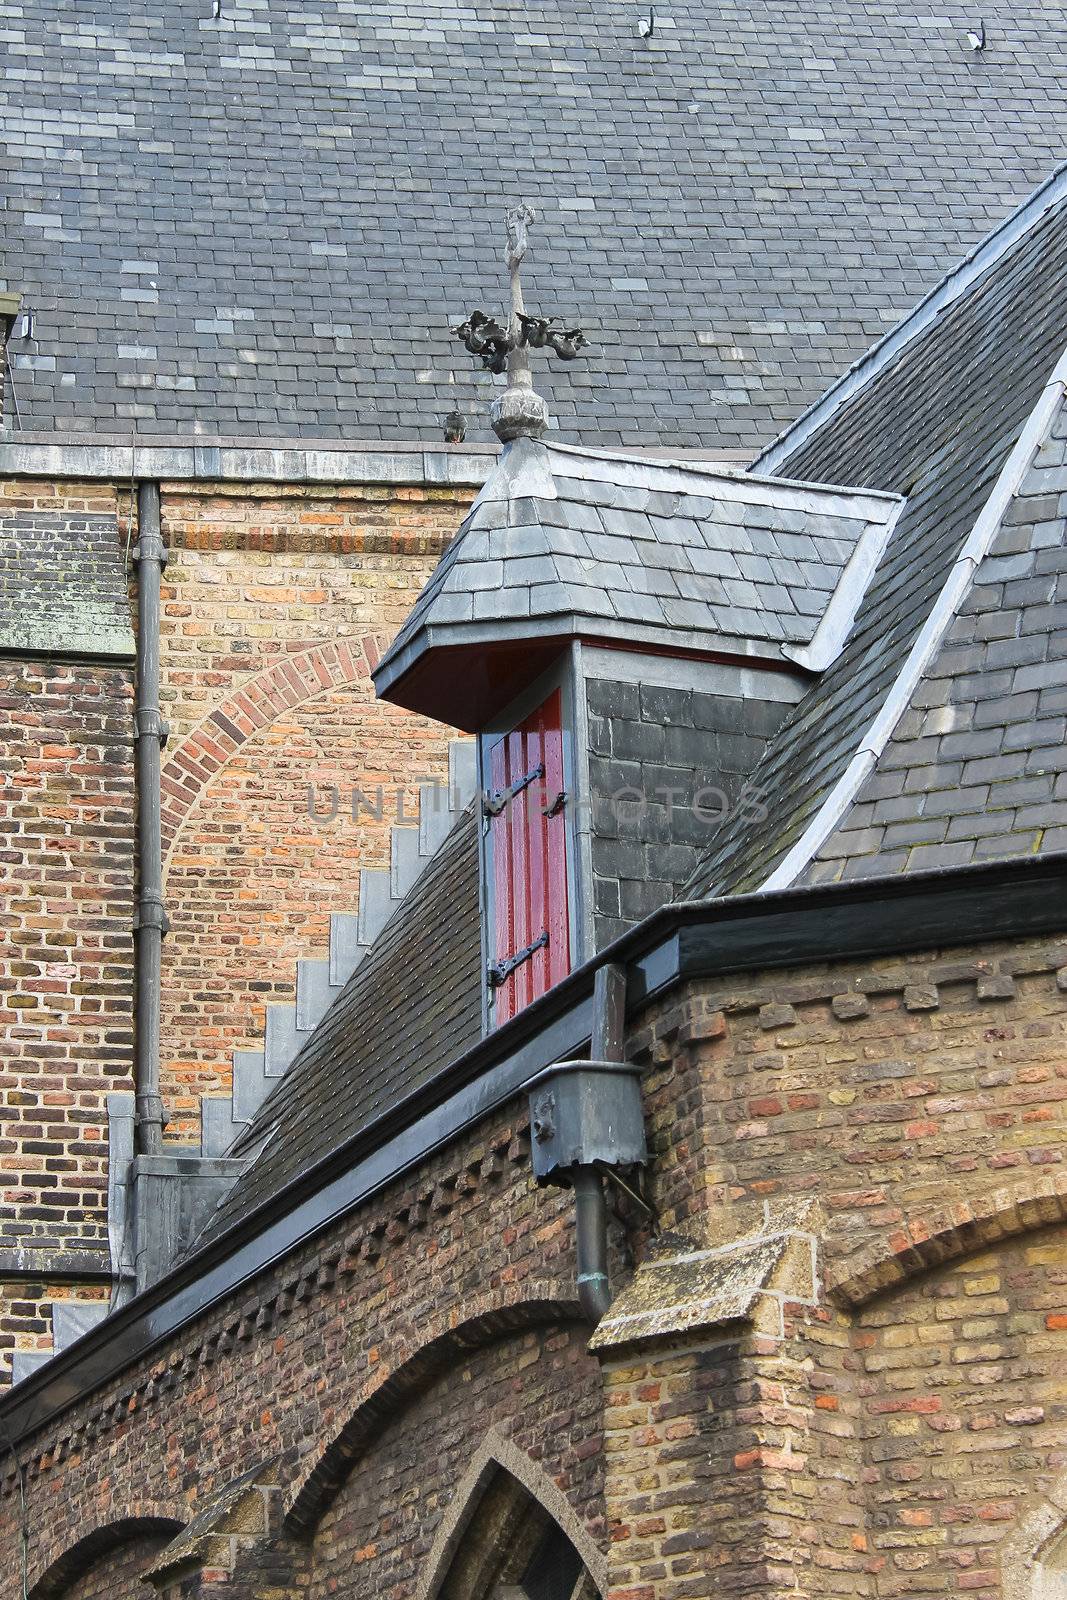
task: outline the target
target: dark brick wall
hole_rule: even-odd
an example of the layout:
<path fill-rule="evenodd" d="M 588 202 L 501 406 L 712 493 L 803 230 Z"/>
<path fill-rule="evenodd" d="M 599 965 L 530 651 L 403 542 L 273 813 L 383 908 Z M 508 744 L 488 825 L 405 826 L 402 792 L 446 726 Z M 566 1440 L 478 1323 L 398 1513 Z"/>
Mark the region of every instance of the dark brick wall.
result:
<path fill-rule="evenodd" d="M 0 1110 L 0 1228 L 4 1249 L 39 1250 L 49 1257 L 70 1246 L 81 1246 L 107 1264 L 107 1093 L 131 1087 L 132 1051 L 134 824 L 131 673 L 127 668 L 6 660 L 0 661 L 0 855 L 5 889 L 0 924 L 0 1081 L 4 1093 Z M 32 1349 L 48 1338 L 43 1283 L 0 1284 L 0 1372 L 6 1372 L 14 1345 Z"/>
<path fill-rule="evenodd" d="M 215 1307 L 149 1360 L 125 1372 L 60 1422 L 68 1444 L 55 1456 L 48 1494 L 31 1508 L 31 1575 L 48 1569 L 85 1530 L 127 1513 L 132 1499 L 183 1522 L 223 1487 L 255 1465 L 275 1459 L 287 1503 L 332 1442 L 340 1448 L 323 1484 L 339 1487 L 371 1451 L 374 1470 L 360 1487 L 354 1477 L 348 1515 L 359 1521 L 361 1498 L 389 1469 L 375 1442 L 385 1428 L 402 1425 L 397 1457 L 412 1464 L 417 1449 L 442 1501 L 453 1491 L 452 1467 L 468 1462 L 485 1439 L 488 1409 L 534 1459 L 546 1461 L 598 1536 L 599 1376 L 575 1307 L 572 1202 L 561 1190 L 538 1190 L 531 1181 L 524 1100 L 425 1163 L 420 1170 L 244 1288 L 235 1301 Z M 6 1572 L 16 1545 L 9 1500 L 0 1491 L 0 1572 Z M 353 1574 L 361 1564 L 336 1518 L 334 1534 Z M 554 1401 L 525 1407 L 527 1388 Z M 437 1451 L 449 1451 L 450 1470 L 437 1471 Z M 409 1595 L 410 1565 L 397 1595 Z M 429 1394 L 421 1432 L 417 1410 Z M 410 1475 L 402 1492 L 415 1493 Z M 401 1509 L 390 1499 L 388 1517 Z"/>
<path fill-rule="evenodd" d="M 744 782 L 789 709 L 781 702 L 746 700 L 691 690 L 590 679 L 587 683 L 589 722 L 593 897 L 596 947 L 600 947 L 677 894 L 727 810 L 742 806 L 756 817 L 760 799 Z"/>
<path fill-rule="evenodd" d="M 355 1585 L 372 1564 L 375 1593 L 413 1594 L 444 1515 L 457 1510 L 453 1503 L 456 1487 L 463 1482 L 472 1458 L 471 1418 L 529 1457 L 562 1490 L 585 1527 L 603 1533 L 601 1428 L 602 1404 L 599 1364 L 586 1350 L 588 1331 L 582 1327 L 531 1331 L 457 1363 L 386 1430 L 345 1485 L 320 1524 L 314 1541 L 308 1600 L 328 1600 L 340 1582 Z"/>
<path fill-rule="evenodd" d="M 42 1591 L 41 1600 L 149 1600 L 152 1592 L 141 1577 L 158 1554 L 173 1537 L 173 1533 L 145 1533 L 136 1535 L 96 1558 L 88 1555 L 83 1568 L 80 1561 L 68 1581 L 47 1585 Z"/>

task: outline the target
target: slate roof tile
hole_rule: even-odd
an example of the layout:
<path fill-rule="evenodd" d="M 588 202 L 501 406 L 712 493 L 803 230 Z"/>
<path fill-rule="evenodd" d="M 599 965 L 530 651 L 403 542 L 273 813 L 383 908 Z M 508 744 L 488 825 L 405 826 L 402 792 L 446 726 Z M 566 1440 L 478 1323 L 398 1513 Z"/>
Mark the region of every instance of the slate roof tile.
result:
<path fill-rule="evenodd" d="M 892 497 L 845 495 L 717 471 L 623 457 L 608 457 L 520 438 L 508 448 L 376 672 L 380 692 L 387 692 L 429 644 L 443 643 L 434 625 L 463 622 L 462 594 L 529 588 L 531 620 L 551 621 L 560 633 L 581 631 L 578 618 L 624 618 L 649 630 L 686 630 L 685 646 L 711 648 L 742 638 L 770 648 L 809 643 L 859 541 L 882 531 L 897 509 Z M 772 549 L 754 550 L 750 531 L 756 522 L 778 514 L 805 532 L 775 533 Z M 482 601 L 468 614 L 478 620 L 491 614 Z M 634 509 L 654 502 L 671 514 Z M 570 509 L 578 508 L 578 527 L 569 527 Z"/>
<path fill-rule="evenodd" d="M 756 829 L 741 816 L 726 822 L 685 888 L 686 895 L 753 890 L 768 881 L 844 771 L 888 693 L 1019 433 L 1067 344 L 1067 202 L 1058 197 L 973 285 L 787 455 L 775 451 L 775 470 L 810 480 L 867 485 L 907 494 L 907 501 L 840 655 L 796 706 L 751 776 L 775 824 Z M 1055 697 L 1037 708 L 1040 720 L 1067 709 L 1067 627 L 1048 613 L 1060 585 L 1067 594 L 1064 521 L 1051 530 L 1058 452 L 1049 443 L 1067 437 L 1067 417 L 1059 413 L 1004 522 L 1026 537 L 1000 538 L 959 607 L 976 625 L 950 634 L 915 689 L 913 704 L 930 712 L 956 707 L 956 721 L 939 736 L 902 722 L 854 799 L 860 803 L 901 795 L 917 797 L 916 817 L 970 813 L 984 787 L 990 812 L 1021 805 L 1011 787 L 1043 744 L 1044 733 L 1025 731 L 1034 715 L 1033 694 Z M 850 819 L 847 811 L 818 854 L 844 876 L 871 872 L 869 839 L 849 854 Z M 933 854 L 919 845 L 903 855 L 889 843 L 877 855 L 887 873 L 936 863 Z M 1011 826 L 1010 814 L 1001 835 L 1006 853 L 1018 853 L 1024 832 Z M 1007 711 L 1014 713 L 1012 741 L 988 735 Z M 935 858 L 938 865 L 958 864 L 965 851 L 954 849 Z M 995 836 L 982 832 L 981 857 L 995 855 Z M 808 877 L 827 873 L 809 861 Z M 1052 848 L 1040 835 L 1031 847 Z"/>

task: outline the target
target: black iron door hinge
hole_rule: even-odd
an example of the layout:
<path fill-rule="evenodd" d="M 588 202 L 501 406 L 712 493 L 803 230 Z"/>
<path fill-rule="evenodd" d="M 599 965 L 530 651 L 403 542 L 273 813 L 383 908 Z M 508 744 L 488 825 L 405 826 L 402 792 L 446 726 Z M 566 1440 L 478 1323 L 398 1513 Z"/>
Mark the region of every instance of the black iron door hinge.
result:
<path fill-rule="evenodd" d="M 505 789 L 484 793 L 482 799 L 482 813 L 485 818 L 494 817 L 502 813 L 508 803 L 532 783 L 544 777 L 544 765 L 540 762 L 536 767 Z"/>
<path fill-rule="evenodd" d="M 494 989 L 502 985 L 511 974 L 537 951 L 549 945 L 549 933 L 545 929 L 538 938 L 525 948 L 500 961 L 488 964 L 487 973 L 489 988 Z"/>

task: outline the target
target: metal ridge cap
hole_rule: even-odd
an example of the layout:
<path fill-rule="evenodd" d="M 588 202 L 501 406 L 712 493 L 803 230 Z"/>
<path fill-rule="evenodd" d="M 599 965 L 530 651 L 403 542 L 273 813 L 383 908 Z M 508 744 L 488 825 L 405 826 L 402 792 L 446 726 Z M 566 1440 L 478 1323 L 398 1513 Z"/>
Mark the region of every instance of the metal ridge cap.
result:
<path fill-rule="evenodd" d="M 889 517 L 905 498 L 896 492 L 870 487 L 826 483 L 767 472 L 758 472 L 748 467 L 668 455 L 658 457 L 628 449 L 608 450 L 542 439 L 547 451 L 604 463 L 616 462 L 643 468 L 648 474 L 656 472 L 728 484 L 735 489 L 775 490 L 839 501 L 870 501 L 875 509 L 871 515 Z"/>
<path fill-rule="evenodd" d="M 88 1392 L 106 1382 L 189 1323 L 407 1169 L 404 1165 L 382 1176 L 343 1209 L 316 1218 L 280 1252 L 258 1256 L 248 1248 L 280 1217 L 307 1206 L 335 1177 L 370 1159 L 390 1134 L 400 1135 L 457 1091 L 537 1050 L 539 1041 L 591 997 L 595 970 L 609 962 L 645 963 L 655 979 L 654 959 L 687 927 L 757 923 L 764 918 L 867 902 L 879 910 L 889 901 L 924 896 L 1001 892 L 1018 905 L 1019 890 L 1046 879 L 1057 885 L 1067 882 L 1066 851 L 836 884 L 803 885 L 724 898 L 669 902 L 594 956 L 516 1018 L 453 1061 L 425 1085 L 304 1172 L 258 1208 L 180 1264 L 0 1398 L 0 1424 L 17 1417 L 51 1384 L 59 1383 L 59 1393 L 47 1414 L 8 1427 L 12 1444 L 37 1431 Z M 106 1368 L 96 1357 L 128 1327 L 170 1303 L 179 1303 L 174 1321 L 152 1317 L 152 1336 Z M 638 990 L 632 1003 L 638 1008 L 673 985 L 699 975 L 698 967 L 682 968 L 673 949 L 674 967 L 660 967 L 658 980 Z M 226 1282 L 205 1296 L 189 1292 L 231 1259 L 237 1268 Z M 828 959 L 841 938 L 819 932 L 826 949 L 795 954 L 794 963 Z M 919 927 L 901 948 L 922 948 L 930 936 Z M 517 1092 L 521 1085 L 480 1106 L 478 1117 Z M 81 1387 L 69 1381 L 86 1362 L 90 1366 Z M 986 936 L 960 933 L 954 941 L 966 945 Z M 460 1130 L 440 1134 L 435 1149 Z M 723 974 L 732 970 L 728 960 L 714 968 Z"/>
<path fill-rule="evenodd" d="M 872 381 L 905 348 L 949 309 L 1067 194 L 1067 161 L 1060 163 L 1043 183 L 1000 223 L 991 230 L 928 291 L 915 304 L 902 319 L 863 354 L 832 385 L 769 443 L 752 461 L 752 468 L 773 472 L 778 465 L 801 447 L 811 435 Z"/>

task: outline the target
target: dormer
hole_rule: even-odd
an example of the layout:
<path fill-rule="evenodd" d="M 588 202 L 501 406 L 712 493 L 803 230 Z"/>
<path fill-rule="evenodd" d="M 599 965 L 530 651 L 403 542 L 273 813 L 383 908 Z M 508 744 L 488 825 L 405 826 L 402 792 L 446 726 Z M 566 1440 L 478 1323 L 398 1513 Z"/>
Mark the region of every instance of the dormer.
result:
<path fill-rule="evenodd" d="M 595 452 L 521 436 L 510 443 L 374 677 L 384 698 L 478 735 L 483 812 L 483 872 L 488 1016 L 503 1021 L 680 889 L 716 827 L 735 805 L 760 806 L 747 782 L 767 742 L 813 678 L 839 652 L 900 503 L 895 497 L 799 484 L 720 469 Z"/>
<path fill-rule="evenodd" d="M 626 929 L 677 895 L 732 807 L 761 804 L 749 781 L 764 748 L 816 674 L 837 657 L 901 503 L 892 495 L 821 487 L 726 470 L 545 443 L 548 411 L 532 386 L 529 351 L 548 348 L 570 361 L 586 342 L 581 333 L 524 311 L 519 274 L 531 212 L 521 206 L 507 218 L 512 308 L 507 328 L 477 311 L 455 332 L 491 371 L 509 375 L 491 416 L 504 450 L 463 525 L 374 674 L 377 692 L 388 700 L 478 735 L 482 817 L 480 871 L 487 1027 L 507 1021 Z"/>

